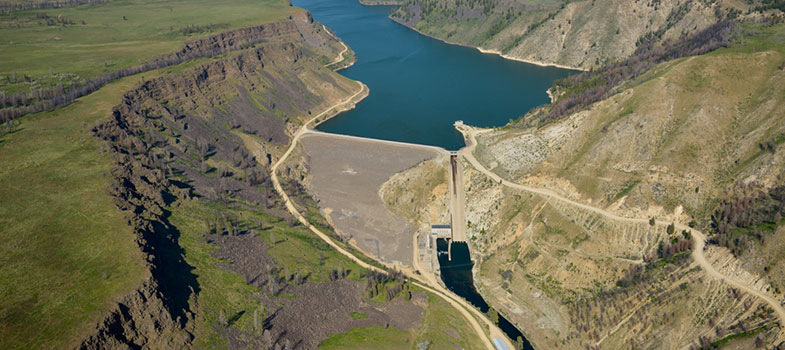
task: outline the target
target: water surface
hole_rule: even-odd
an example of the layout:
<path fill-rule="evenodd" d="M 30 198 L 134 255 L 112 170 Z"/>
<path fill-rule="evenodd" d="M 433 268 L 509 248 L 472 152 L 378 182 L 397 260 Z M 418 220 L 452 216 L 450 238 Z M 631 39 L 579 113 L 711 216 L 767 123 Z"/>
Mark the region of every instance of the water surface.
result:
<path fill-rule="evenodd" d="M 324 24 L 354 50 L 358 61 L 351 67 L 340 72 L 349 78 L 363 82 L 370 88 L 370 95 L 351 110 L 334 117 L 318 127 L 321 131 L 365 137 L 440 146 L 455 151 L 464 145 L 462 136 L 451 126 L 457 119 L 469 124 L 486 127 L 501 126 L 525 113 L 532 108 L 549 102 L 546 91 L 555 80 L 566 76 L 574 71 L 507 60 L 496 55 L 479 53 L 476 49 L 447 44 L 419 34 L 389 19 L 390 6 L 363 6 L 356 0 L 292 0 L 294 5 L 308 9 L 316 20 Z M 464 243 L 452 245 L 452 261 L 446 260 L 446 254 L 439 254 L 442 280 L 452 291 L 468 300 L 482 311 L 487 313 L 488 305 L 473 286 L 472 269 L 468 246 Z M 500 314 L 499 327 L 514 341 L 523 334 Z M 446 251 L 448 242 L 439 239 L 437 251 Z M 524 339 L 524 349 L 531 349 L 531 345 Z"/>
<path fill-rule="evenodd" d="M 489 306 L 474 286 L 472 269 L 473 265 L 470 255 L 467 243 L 463 242 L 450 243 L 447 239 L 437 239 L 437 251 L 441 272 L 441 277 L 445 284 L 451 291 L 465 299 L 475 306 L 484 313 L 488 312 Z M 524 350 L 533 350 L 532 346 L 519 330 L 508 320 L 503 315 L 499 314 L 498 327 L 506 334 L 508 338 L 515 342 L 520 336 Z M 448 244 L 451 244 L 451 259 L 448 259 Z"/>
<path fill-rule="evenodd" d="M 358 60 L 355 65 L 340 73 L 369 86 L 371 94 L 350 111 L 341 114 L 319 126 L 321 131 L 373 138 L 433 145 L 455 150 L 464 145 L 462 136 L 452 128 L 453 121 L 462 120 L 468 124 L 487 127 L 501 126 L 525 113 L 532 108 L 548 102 L 546 91 L 556 79 L 566 76 L 573 71 L 506 60 L 496 55 L 479 53 L 476 49 L 447 44 L 419 34 L 389 19 L 390 6 L 363 6 L 356 0 L 293 0 L 294 5 L 308 9 L 316 20 L 324 24 L 354 50 Z"/>

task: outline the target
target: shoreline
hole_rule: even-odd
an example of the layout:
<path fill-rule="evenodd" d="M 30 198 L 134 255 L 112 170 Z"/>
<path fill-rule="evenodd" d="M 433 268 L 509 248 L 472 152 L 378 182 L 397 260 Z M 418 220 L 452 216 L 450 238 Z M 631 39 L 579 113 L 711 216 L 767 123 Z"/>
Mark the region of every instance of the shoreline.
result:
<path fill-rule="evenodd" d="M 366 6 L 400 6 L 403 2 L 399 0 L 359 0 L 359 4 Z"/>
<path fill-rule="evenodd" d="M 350 99 L 339 106 L 334 106 L 324 112 L 332 111 L 329 115 L 316 117 L 303 123 L 306 129 L 303 133 L 311 131 L 316 132 L 321 132 L 316 129 L 319 125 L 331 119 L 344 112 L 354 109 L 357 104 L 369 96 L 370 90 L 365 84 L 359 81 L 354 81 L 361 86 L 361 89 L 352 96 L 350 96 Z M 307 124 L 313 124 L 310 126 Z M 340 133 L 335 135 L 341 135 Z"/>
<path fill-rule="evenodd" d="M 284 163 L 296 146 L 299 139 L 304 133 L 312 122 L 318 126 L 317 119 L 330 112 L 332 116 L 349 109 L 353 108 L 356 103 L 354 99 L 364 91 L 367 93 L 360 100 L 366 96 L 369 91 L 368 87 L 360 81 L 356 82 L 361 85 L 361 90 L 345 100 L 332 106 L 305 122 L 294 134 L 288 149 L 271 167 L 271 179 L 275 190 L 282 198 L 288 211 L 302 224 L 313 232 L 319 238 L 338 252 L 357 263 L 361 267 L 376 271 L 402 267 L 400 266 L 391 266 L 374 258 L 361 250 L 357 251 L 379 265 L 373 265 L 359 258 L 336 243 L 326 234 L 312 224 L 300 213 L 284 190 L 277 176 L 277 168 Z M 463 315 L 489 350 L 496 348 L 490 339 L 499 337 L 508 348 L 512 349 L 512 343 L 501 331 L 497 326 L 464 299 L 451 292 L 446 288 L 438 284 L 432 285 L 423 278 L 416 275 L 412 269 L 404 267 L 400 269 L 410 279 L 414 285 L 434 294 L 448 303 L 456 310 Z M 358 249 L 350 240 L 349 245 L 352 249 Z M 484 323 L 487 328 L 482 327 L 480 322 Z"/>
<path fill-rule="evenodd" d="M 303 132 L 302 137 L 315 136 L 324 136 L 345 139 L 359 142 L 383 144 L 387 145 L 403 147 L 427 149 L 428 150 L 434 152 L 438 155 L 448 155 L 452 152 L 441 147 L 437 146 L 422 144 L 400 141 L 389 140 L 342 134 L 326 132 L 314 128 L 310 128 Z"/>
<path fill-rule="evenodd" d="M 525 63 L 536 65 L 542 67 L 553 67 L 563 69 L 573 70 L 583 72 L 589 71 L 589 69 L 574 67 L 553 63 L 547 63 L 539 61 L 521 58 L 516 57 L 504 54 L 497 50 L 489 49 L 484 49 L 484 48 L 472 45 L 449 41 L 423 32 L 411 26 L 410 26 L 395 18 L 388 16 L 392 21 L 401 25 L 422 35 L 442 42 L 447 44 L 477 49 L 480 53 L 497 55 L 505 59 Z"/>
<path fill-rule="evenodd" d="M 336 61 L 326 64 L 328 65 L 323 66 L 327 68 L 334 65 L 345 62 L 348 59 L 343 55 L 347 52 L 351 50 L 346 43 L 336 35 L 329 30 L 324 23 L 317 22 L 321 24 L 326 33 L 327 33 L 332 37 L 338 41 L 344 48 L 344 50 L 338 54 Z M 349 63 L 331 70 L 338 72 L 342 70 L 346 69 L 352 66 L 356 63 L 356 57 L 352 56 L 353 60 Z"/>
<path fill-rule="evenodd" d="M 526 63 L 532 64 L 543 67 L 554 67 L 562 69 L 573 70 L 583 72 L 589 71 L 589 69 L 574 67 L 553 63 L 544 63 L 544 62 L 520 58 L 504 54 L 497 50 L 493 50 L 485 49 L 478 47 L 466 45 L 466 46 L 475 48 L 482 53 L 487 54 L 492 54 L 497 55 L 505 59 Z"/>

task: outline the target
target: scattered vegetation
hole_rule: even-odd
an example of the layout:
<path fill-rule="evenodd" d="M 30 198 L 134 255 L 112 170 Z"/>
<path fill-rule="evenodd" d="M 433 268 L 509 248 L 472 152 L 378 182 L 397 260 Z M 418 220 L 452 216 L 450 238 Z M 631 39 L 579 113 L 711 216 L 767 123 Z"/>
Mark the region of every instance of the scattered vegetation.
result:
<path fill-rule="evenodd" d="M 783 215 L 785 215 L 785 184 L 769 189 L 764 189 L 754 184 L 741 184 L 733 191 L 734 195 L 731 199 L 724 201 L 711 216 L 710 228 L 711 232 L 710 243 L 716 244 L 727 247 L 737 256 L 743 254 L 749 243 L 754 241 L 764 245 L 767 238 L 776 230 L 778 226 L 783 224 Z"/>
<path fill-rule="evenodd" d="M 233 50 L 251 44 L 248 40 L 260 40 L 260 35 L 244 38 L 235 37 L 225 50 L 207 45 L 198 38 L 191 38 L 191 47 L 183 49 L 186 38 L 180 33 L 184 31 L 192 35 L 198 35 L 213 29 L 233 29 L 256 26 L 262 23 L 283 19 L 299 10 L 279 0 L 266 0 L 262 2 L 247 0 L 219 3 L 203 0 L 192 2 L 167 2 L 164 6 L 159 2 L 147 0 L 134 0 L 130 3 L 87 0 L 73 0 L 57 2 L 26 1 L 18 6 L 13 5 L 7 14 L 0 15 L 0 37 L 6 39 L 0 45 L 0 117 L 2 121 L 22 115 L 50 109 L 70 102 L 76 97 L 90 93 L 111 80 L 182 62 L 186 60 Z M 103 6 L 70 6 L 80 4 L 99 4 Z M 59 7 L 56 13 L 41 10 Z M 40 50 L 40 42 L 46 42 L 46 50 Z M 58 25 L 54 29 L 45 24 Z M 207 11 L 211 16 L 202 16 Z M 43 22 L 43 26 L 34 23 Z"/>
<path fill-rule="evenodd" d="M 43 1 L 33 0 L 35 1 L 13 2 L 8 2 L 0 3 L 0 13 L 6 13 L 16 11 L 39 9 L 49 9 L 85 5 L 94 5 L 107 3 L 113 0 L 72 0 L 50 1 Z"/>
<path fill-rule="evenodd" d="M 757 11 L 765 11 L 774 9 L 785 12 L 785 1 L 781 0 L 747 0 L 748 3 L 753 4 L 757 2 L 759 3 L 754 9 Z"/>
<path fill-rule="evenodd" d="M 208 32 L 212 32 L 220 29 L 224 29 L 230 26 L 226 24 L 214 24 L 200 25 L 188 24 L 190 25 L 183 26 L 180 30 L 183 35 L 187 35 L 198 34 Z"/>
<path fill-rule="evenodd" d="M 265 25 L 241 30 L 235 33 L 216 35 L 197 42 L 187 43 L 183 49 L 178 52 L 163 55 L 154 59 L 150 62 L 126 68 L 122 68 L 107 74 L 91 79 L 80 85 L 71 86 L 67 89 L 60 84 L 54 89 L 39 88 L 30 94 L 24 93 L 18 93 L 8 97 L 4 94 L 0 94 L 0 105 L 7 107 L 0 110 L 0 122 L 14 119 L 23 115 L 52 109 L 66 104 L 95 91 L 109 82 L 124 77 L 175 65 L 201 57 L 210 57 L 245 48 L 268 40 L 271 33 L 267 33 Z"/>
<path fill-rule="evenodd" d="M 393 270 L 392 272 L 386 273 L 375 271 L 369 271 L 364 274 L 367 281 L 366 288 L 368 299 L 375 301 L 390 301 L 401 295 L 408 301 L 411 297 L 410 286 L 400 271 Z"/>
<path fill-rule="evenodd" d="M 607 98 L 617 92 L 613 88 L 624 82 L 636 78 L 658 63 L 672 60 L 683 57 L 703 54 L 729 45 L 738 33 L 738 25 L 736 21 L 728 20 L 716 24 L 696 34 L 677 42 L 658 45 L 653 41 L 642 43 L 632 56 L 620 62 L 607 65 L 597 70 L 569 76 L 554 83 L 556 101 L 548 107 L 548 111 L 539 117 L 539 122 L 559 119 L 594 103 Z"/>

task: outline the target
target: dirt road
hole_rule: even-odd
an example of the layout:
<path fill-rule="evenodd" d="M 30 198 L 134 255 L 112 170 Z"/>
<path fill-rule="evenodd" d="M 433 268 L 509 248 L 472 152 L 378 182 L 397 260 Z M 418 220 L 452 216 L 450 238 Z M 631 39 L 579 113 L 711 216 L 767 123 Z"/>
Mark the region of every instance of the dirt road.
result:
<path fill-rule="evenodd" d="M 461 126 L 457 128 L 466 138 L 467 146 L 460 150 L 460 154 L 479 171 L 502 185 L 545 196 L 603 216 L 610 219 L 624 222 L 637 223 L 647 223 L 650 219 L 642 218 L 631 218 L 619 216 L 603 209 L 580 203 L 545 189 L 517 184 L 503 179 L 483 166 L 474 156 L 474 151 L 476 147 L 476 136 L 481 133 L 490 131 L 490 129 L 478 129 L 467 126 Z M 711 276 L 722 280 L 731 285 L 763 300 L 775 311 L 780 321 L 781 329 L 785 329 L 785 308 L 773 297 L 743 282 L 722 274 L 713 267 L 706 259 L 704 252 L 706 237 L 702 232 L 680 223 L 674 223 L 676 230 L 688 230 L 696 242 L 691 256 L 699 266 Z M 656 225 L 666 226 L 672 223 L 656 219 Z M 784 340 L 785 332 L 781 331 L 778 340 Z"/>
<path fill-rule="evenodd" d="M 294 135 L 290 146 L 281 158 L 271 167 L 271 177 L 275 190 L 283 198 L 286 208 L 301 223 L 334 249 L 364 268 L 378 271 L 382 270 L 365 262 L 344 249 L 333 241 L 328 235 L 309 223 L 305 217 L 301 215 L 283 188 L 278 177 L 277 170 L 286 160 L 295 148 L 300 138 L 304 133 L 311 132 L 310 125 L 320 118 L 330 113 L 336 114 L 353 106 L 359 96 L 368 92 L 368 88 L 362 83 L 357 83 L 361 86 L 359 91 L 315 116 L 305 123 Z M 499 337 L 505 341 L 510 349 L 513 349 L 512 345 L 497 326 L 492 323 L 478 310 L 456 295 L 432 281 L 427 281 L 410 270 L 402 270 L 411 279 L 413 284 L 430 292 L 440 297 L 446 301 L 463 315 L 489 350 L 495 349 L 488 335 L 477 319 L 481 320 L 490 331 L 490 337 L 494 338 Z"/>
<path fill-rule="evenodd" d="M 343 55 L 347 52 L 349 48 L 348 47 L 344 42 L 339 40 L 339 42 L 343 47 L 343 49 L 337 56 L 333 61 L 325 65 L 324 67 L 328 67 L 336 64 L 339 63 L 344 60 L 344 59 Z M 325 31 L 332 36 L 335 37 L 335 36 L 324 24 L 322 25 Z"/>
<path fill-rule="evenodd" d="M 352 244 L 373 255 L 376 260 L 385 263 L 409 266 L 413 264 L 411 233 L 417 230 L 412 224 L 389 209 L 379 192 L 383 186 L 393 175 L 424 162 L 443 156 L 443 150 L 422 145 L 393 142 L 312 131 L 302 133 L 298 143 L 303 150 L 296 157 L 304 156 L 308 173 L 308 191 L 317 201 L 331 227 L 343 237 L 351 237 Z"/>

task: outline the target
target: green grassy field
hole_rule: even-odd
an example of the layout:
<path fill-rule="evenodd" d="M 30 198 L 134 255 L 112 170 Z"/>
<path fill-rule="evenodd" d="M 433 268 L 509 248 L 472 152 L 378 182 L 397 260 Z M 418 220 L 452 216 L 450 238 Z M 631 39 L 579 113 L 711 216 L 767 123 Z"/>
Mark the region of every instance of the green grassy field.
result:
<path fill-rule="evenodd" d="M 380 326 L 371 326 L 369 327 L 361 327 L 355 328 L 346 333 L 333 336 L 327 339 L 320 344 L 319 349 L 325 350 L 342 349 L 394 349 L 409 348 L 408 344 L 409 332 Z"/>
<path fill-rule="evenodd" d="M 108 114 L 124 93 L 141 81 L 140 75 L 119 80 L 67 106 L 54 111 L 27 116 L 15 121 L 15 132 L 0 134 L 0 296 L 0 348 L 67 348 L 73 346 L 92 330 L 117 299 L 137 288 L 147 273 L 131 229 L 115 206 L 107 189 L 111 181 L 109 171 L 113 163 L 111 156 L 100 151 L 101 144 L 88 130 Z M 119 68 L 131 66 L 179 48 L 183 42 L 220 31 L 284 19 L 300 10 L 278 0 L 190 1 L 121 0 L 106 4 L 0 14 L 0 91 L 12 92 L 94 77 Z M 214 284 L 247 293 L 248 287 L 238 275 L 215 273 Z M 75 24 L 47 25 L 36 13 L 45 13 L 54 19 L 59 16 Z M 210 30 L 188 35 L 181 33 L 184 26 L 211 26 Z M 194 260 L 199 261 L 199 246 L 192 237 L 186 236 Z M 245 302 L 236 296 L 222 301 L 229 304 L 225 309 L 236 309 Z M 164 71 L 176 72 L 196 62 L 190 62 Z M 141 75 L 149 78 L 161 72 L 149 72 Z"/>
<path fill-rule="evenodd" d="M 254 329 L 254 312 L 258 311 L 260 320 L 270 315 L 271 310 L 263 309 L 252 296 L 260 289 L 245 284 L 243 278 L 236 274 L 218 267 L 223 261 L 210 255 L 217 247 L 207 243 L 202 235 L 206 228 L 203 220 L 218 211 L 235 215 L 250 223 L 261 221 L 269 228 L 258 234 L 270 247 L 267 252 L 277 265 L 291 272 L 299 271 L 311 281 L 325 281 L 331 269 L 342 267 L 349 271 L 347 278 L 358 281 L 365 281 L 360 275 L 362 268 L 334 250 L 300 225 L 292 227 L 284 220 L 264 214 L 252 207 L 243 208 L 237 203 L 230 204 L 212 203 L 199 200 L 192 200 L 172 209 L 171 222 L 181 231 L 180 244 L 185 250 L 186 261 L 193 267 L 200 289 L 196 322 L 196 345 L 205 348 L 225 345 L 225 341 L 215 329 L 222 312 L 227 319 L 233 319 L 232 327 L 237 327 L 250 334 L 261 336 L 261 329 Z M 473 330 L 463 317 L 441 298 L 428 293 L 428 304 L 420 327 L 404 331 L 378 326 L 355 328 L 346 333 L 334 335 L 321 344 L 321 349 L 389 349 L 412 348 L 416 343 L 431 342 L 429 349 L 450 349 L 456 344 L 468 349 L 483 348 Z M 368 317 L 366 313 L 350 312 L 353 319 L 363 319 Z M 370 301 L 385 304 L 381 294 Z M 420 288 L 413 287 L 414 292 L 423 292 Z"/>
<path fill-rule="evenodd" d="M 186 0 L 157 1 L 151 0 L 117 0 L 106 4 L 26 11 L 0 15 L 0 91 L 11 92 L 27 91 L 31 88 L 51 86 L 59 82 L 80 81 L 144 62 L 156 56 L 177 50 L 186 41 L 223 31 L 286 19 L 290 15 L 304 10 L 288 6 L 285 0 L 234 0 L 230 1 Z M 74 24 L 64 24 L 47 25 L 46 20 L 38 17 L 39 12 L 53 18 L 61 18 Z M 182 28 L 188 26 L 201 26 L 202 32 L 184 35 Z M 15 71 L 17 79 L 12 79 Z"/>
<path fill-rule="evenodd" d="M 265 310 L 250 296 L 258 292 L 258 288 L 246 284 L 242 276 L 218 267 L 226 262 L 211 255 L 218 247 L 208 244 L 202 234 L 205 230 L 203 217 L 210 216 L 217 208 L 198 201 L 187 201 L 181 206 L 173 209 L 171 221 L 180 230 L 181 234 L 179 241 L 185 252 L 186 261 L 193 267 L 200 289 L 198 310 L 195 311 L 201 316 L 196 318 L 195 331 L 195 345 L 202 348 L 213 348 L 217 346 L 225 345 L 225 340 L 216 333 L 215 326 L 219 324 L 222 313 L 228 319 L 234 319 L 231 325 L 249 332 L 254 332 L 254 312 L 262 319 L 267 316 Z M 260 328 L 255 335 L 261 335 Z M 221 208 L 225 213 L 228 208 Z"/>
<path fill-rule="evenodd" d="M 164 74 L 177 74 L 209 57 L 119 80 L 64 107 L 48 112 L 29 115 L 14 121 L 14 132 L 0 132 L 0 311 L 0 349 L 51 349 L 72 348 L 94 331 L 96 324 L 121 298 L 136 289 L 149 274 L 132 231 L 107 190 L 111 183 L 112 155 L 101 151 L 102 144 L 89 130 L 109 114 L 122 97 L 145 79 Z M 221 31 L 285 19 L 291 14 L 302 11 L 281 0 L 184 1 L 119 0 L 106 4 L 0 14 L 0 91 L 12 92 L 82 80 L 135 64 L 180 48 L 185 41 Z M 252 296 L 260 290 L 246 284 L 242 277 L 221 267 L 225 262 L 210 255 L 218 248 L 206 242 L 204 218 L 219 210 L 271 225 L 258 236 L 271 246 L 266 253 L 283 269 L 309 276 L 310 281 L 324 281 L 333 269 L 344 268 L 350 271 L 348 278 L 359 281 L 361 269 L 304 228 L 266 214 L 247 203 L 218 204 L 195 199 L 171 208 L 170 222 L 180 231 L 179 243 L 199 285 L 199 297 L 190 301 L 194 314 L 194 346 L 203 348 L 224 347 L 227 342 L 216 325 L 228 319 L 228 325 L 258 336 L 262 331 L 255 328 L 254 314 L 258 312 L 260 321 L 270 314 Z M 402 339 L 385 329 L 380 333 L 373 329 L 369 335 L 379 338 L 369 343 L 353 331 L 335 344 L 352 348 L 376 344 L 392 336 L 398 339 L 396 344 L 409 346 L 426 340 L 436 344 L 430 348 L 446 348 L 455 343 L 469 349 L 482 347 L 464 319 L 443 300 L 431 296 L 421 328 L 404 332 Z M 307 217 L 326 230 L 326 222 L 314 206 L 308 206 Z M 184 36 L 182 27 L 211 25 L 209 30 Z M 46 19 L 64 19 L 67 24 L 47 25 Z"/>
<path fill-rule="evenodd" d="M 16 121 L 16 132 L 0 136 L 0 270 L 0 348 L 64 348 L 79 340 L 104 314 L 116 299 L 135 289 L 146 274 L 140 252 L 131 229 L 115 206 L 107 189 L 111 181 L 109 171 L 113 163 L 109 155 L 100 153 L 101 144 L 89 131 L 96 121 L 106 116 L 123 92 L 131 88 L 139 81 L 139 77 L 129 77 L 108 85 L 99 91 L 57 111 L 32 115 Z"/>
<path fill-rule="evenodd" d="M 318 347 L 322 350 L 357 349 L 391 350 L 415 348 L 417 344 L 428 342 L 427 349 L 453 349 L 457 348 L 472 349 L 480 349 L 484 346 L 465 319 L 440 297 L 428 293 L 428 306 L 422 321 L 421 327 L 408 330 L 399 330 L 392 327 L 371 326 L 354 328 L 345 333 L 334 335 L 324 340 Z M 422 292 L 420 288 L 413 287 L 413 292 Z"/>
<path fill-rule="evenodd" d="M 269 292 L 246 284 L 244 278 L 219 266 L 227 263 L 211 255 L 219 247 L 207 243 L 203 233 L 207 230 L 204 219 L 212 217 L 217 212 L 240 218 L 240 227 L 244 230 L 258 229 L 259 222 L 266 228 L 257 234 L 269 247 L 266 252 L 282 270 L 282 274 L 299 272 L 303 276 L 308 276 L 309 281 L 318 282 L 327 281 L 331 270 L 343 268 L 348 271 L 347 278 L 357 281 L 365 281 L 361 276 L 362 268 L 333 249 L 300 224 L 292 226 L 284 219 L 265 214 L 263 209 L 253 204 L 233 199 L 226 203 L 194 199 L 171 208 L 172 212 L 171 222 L 181 233 L 179 241 L 184 250 L 187 263 L 193 267 L 200 290 L 197 309 L 195 346 L 202 348 L 223 347 L 227 342 L 216 330 L 222 314 L 228 319 L 233 319 L 231 326 L 238 328 L 250 335 L 262 337 L 261 321 L 270 315 L 273 310 L 262 308 L 253 294 Z M 254 313 L 259 317 L 259 328 L 254 323 Z M 295 296 L 280 295 L 281 299 Z"/>

